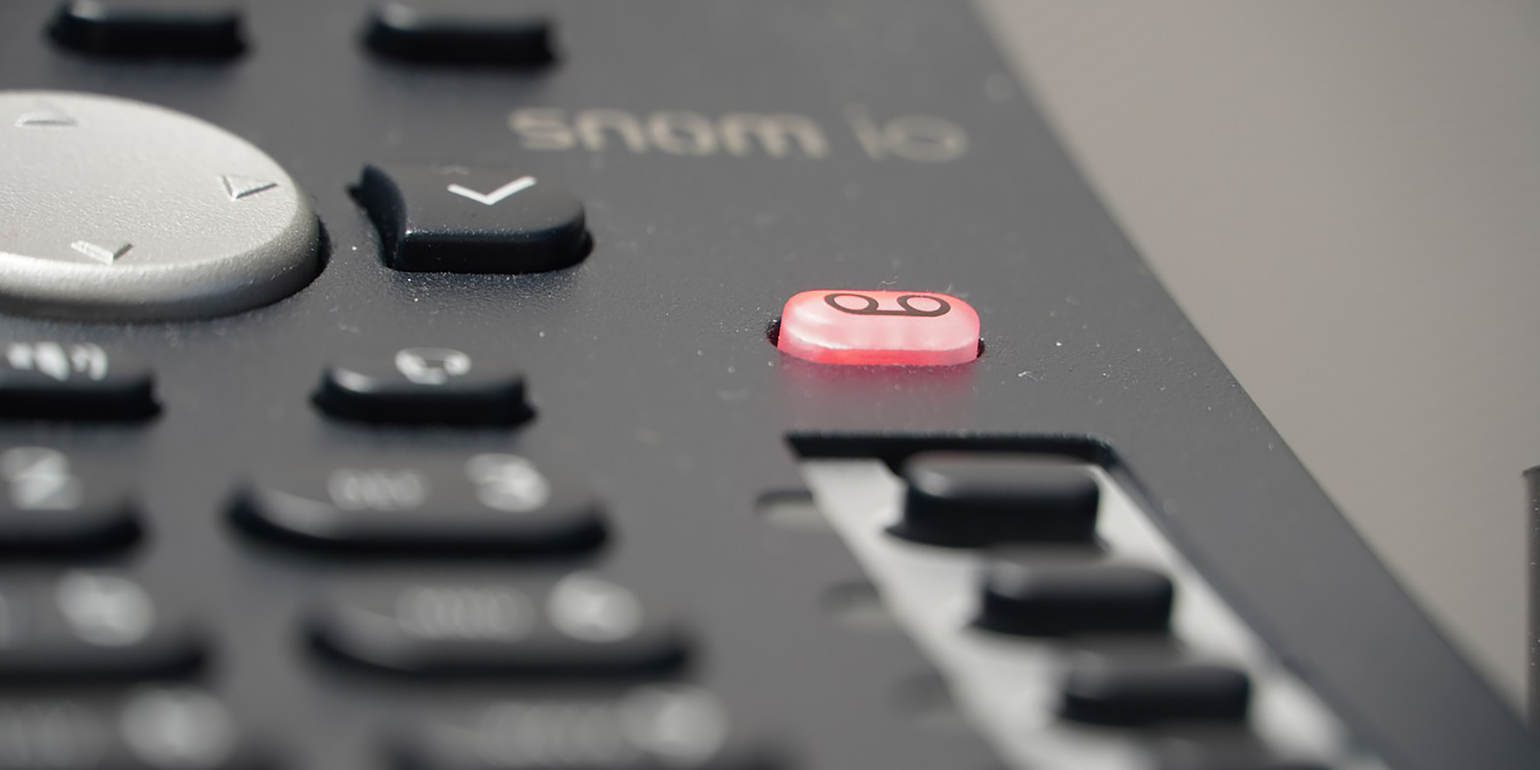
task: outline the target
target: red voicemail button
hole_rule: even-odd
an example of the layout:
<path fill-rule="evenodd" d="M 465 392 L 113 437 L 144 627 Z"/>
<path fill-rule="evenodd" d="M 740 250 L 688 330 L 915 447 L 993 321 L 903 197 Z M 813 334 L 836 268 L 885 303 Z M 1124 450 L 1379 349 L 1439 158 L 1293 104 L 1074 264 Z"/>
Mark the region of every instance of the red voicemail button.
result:
<path fill-rule="evenodd" d="M 874 290 L 814 290 L 798 293 L 787 301 L 781 317 L 777 345 L 782 352 L 818 363 L 861 365 L 952 365 L 974 360 L 979 354 L 980 324 L 976 311 L 964 301 L 941 293 Z"/>

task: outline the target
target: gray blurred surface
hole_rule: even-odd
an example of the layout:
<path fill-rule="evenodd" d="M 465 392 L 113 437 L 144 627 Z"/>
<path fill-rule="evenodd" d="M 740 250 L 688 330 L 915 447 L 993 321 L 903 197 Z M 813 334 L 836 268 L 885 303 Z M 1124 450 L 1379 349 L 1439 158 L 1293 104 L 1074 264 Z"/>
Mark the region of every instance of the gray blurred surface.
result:
<path fill-rule="evenodd" d="M 1540 40 L 1540 4 L 1516 0 L 1298 0 L 1286 3 L 1185 0 L 1145 3 L 1128 0 L 981 0 L 1030 86 L 1102 197 L 1206 337 L 1354 524 L 1469 654 L 1517 704 L 1526 672 L 1524 634 L 1525 494 L 1520 471 L 1540 462 L 1540 358 L 1533 349 L 1540 316 Z"/>

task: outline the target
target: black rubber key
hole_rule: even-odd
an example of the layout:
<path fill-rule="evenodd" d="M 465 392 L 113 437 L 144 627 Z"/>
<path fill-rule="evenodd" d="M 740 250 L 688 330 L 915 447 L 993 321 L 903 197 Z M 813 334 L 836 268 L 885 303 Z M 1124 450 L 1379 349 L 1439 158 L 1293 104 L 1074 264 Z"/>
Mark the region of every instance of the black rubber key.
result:
<path fill-rule="evenodd" d="M 4 354 L 0 361 L 0 419 L 77 420 L 127 421 L 149 418 L 159 411 L 154 395 L 153 374 L 146 364 L 128 355 L 110 352 L 91 343 L 62 343 L 47 341 L 32 343 L 11 343 L 4 346 Z"/>
<path fill-rule="evenodd" d="M 377 6 L 372 13 L 366 35 L 366 42 L 374 51 L 385 56 L 414 62 L 532 67 L 547 64 L 554 58 L 551 46 L 551 21 L 548 15 L 527 3 L 509 0 L 473 2 L 454 0 L 450 2 L 390 2 Z"/>
<path fill-rule="evenodd" d="M 742 734 L 748 731 L 734 724 L 716 697 L 698 687 L 674 685 L 648 685 L 632 689 L 613 698 L 507 699 L 453 709 L 436 709 L 384 739 L 402 767 L 411 770 L 506 770 L 513 767 L 531 770 L 763 770 L 784 765 Z"/>
<path fill-rule="evenodd" d="M 908 484 L 902 521 L 893 530 L 904 538 L 929 544 L 956 547 L 975 547 L 1014 542 L 1090 542 L 1094 535 L 1100 493 L 1093 475 L 1081 464 L 1051 455 L 959 453 L 938 452 L 915 455 L 905 464 L 903 475 Z"/>
<path fill-rule="evenodd" d="M 631 589 L 593 573 L 580 572 L 558 577 L 516 576 L 461 578 L 385 578 L 353 582 L 336 589 L 310 613 L 309 634 L 322 649 L 351 662 L 396 673 L 426 676 L 557 676 L 584 677 L 655 671 L 677 665 L 685 655 L 685 643 L 678 623 L 666 613 L 644 604 Z"/>
<path fill-rule="evenodd" d="M 534 415 L 525 398 L 525 382 L 522 373 L 511 367 L 486 364 L 458 350 L 443 348 L 407 348 L 386 359 L 352 361 L 328 368 L 312 400 L 330 416 L 355 421 L 397 424 L 430 424 L 507 426 L 525 422 Z"/>
<path fill-rule="evenodd" d="M 261 749 L 239 732 L 237 725 L 223 704 L 205 692 L 194 688 L 158 686 L 132 689 L 123 697 L 35 696 L 0 698 L 0 770 L 259 770 L 276 767 L 272 753 Z"/>
<path fill-rule="evenodd" d="M 50 28 L 50 34 L 62 46 L 85 53 L 109 56 L 159 58 L 222 59 L 237 57 L 245 49 L 239 8 L 233 5 L 185 0 L 70 0 L 62 4 Z"/>
<path fill-rule="evenodd" d="M 502 555 L 585 550 L 600 544 L 606 531 L 599 507 L 588 491 L 577 483 L 547 473 L 523 457 L 497 452 L 471 455 L 359 455 L 338 457 L 330 467 L 299 463 L 278 464 L 258 479 L 239 486 L 231 511 L 234 521 L 250 532 L 313 548 L 404 555 L 465 553 Z"/>
<path fill-rule="evenodd" d="M 1081 722 L 1119 726 L 1135 726 L 1165 722 L 1212 721 L 1238 721 L 1246 718 L 1250 696 L 1250 679 L 1243 671 L 1227 666 L 1200 664 L 1123 663 L 1116 661 L 1097 660 L 1083 663 L 1072 670 L 1064 685 L 1062 717 Z"/>
<path fill-rule="evenodd" d="M 179 675 L 194 670 L 205 658 L 205 642 L 200 628 L 186 612 L 180 612 L 136 582 L 113 572 L 71 571 L 50 579 L 15 579 L 0 584 L 0 681 L 44 683 L 111 680 L 132 680 Z"/>
<path fill-rule="evenodd" d="M 475 168 L 451 165 L 415 166 L 394 164 L 366 166 L 356 192 L 379 232 L 387 266 L 402 271 L 474 273 L 535 273 L 567 268 L 580 262 L 591 250 L 583 206 L 572 194 L 556 182 L 509 168 Z"/>
<path fill-rule="evenodd" d="M 1102 633 L 1160 633 L 1168 630 L 1174 592 L 1171 580 L 1159 571 L 1135 566 L 1096 564 L 1066 564 L 1034 565 L 998 561 L 990 565 L 985 580 L 978 625 L 991 630 L 1020 635 L 1037 636 Z"/>
<path fill-rule="evenodd" d="M 87 552 L 125 546 L 141 535 L 138 508 L 122 480 L 118 458 L 67 452 L 47 446 L 0 446 L 0 554 L 15 558 Z"/>

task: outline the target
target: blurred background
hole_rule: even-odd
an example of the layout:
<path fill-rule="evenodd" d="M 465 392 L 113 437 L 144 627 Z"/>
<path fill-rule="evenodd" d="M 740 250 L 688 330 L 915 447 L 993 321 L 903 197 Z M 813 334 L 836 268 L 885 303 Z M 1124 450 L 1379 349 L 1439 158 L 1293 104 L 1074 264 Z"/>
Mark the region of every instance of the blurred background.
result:
<path fill-rule="evenodd" d="M 1540 462 L 1540 230 L 1540 4 L 1529 0 L 1293 0 L 1287 2 L 1075 0 L 980 0 L 1027 84 L 1110 209 L 1214 348 L 1370 544 L 1517 707 L 1525 676 L 1526 499 L 1520 471 Z"/>

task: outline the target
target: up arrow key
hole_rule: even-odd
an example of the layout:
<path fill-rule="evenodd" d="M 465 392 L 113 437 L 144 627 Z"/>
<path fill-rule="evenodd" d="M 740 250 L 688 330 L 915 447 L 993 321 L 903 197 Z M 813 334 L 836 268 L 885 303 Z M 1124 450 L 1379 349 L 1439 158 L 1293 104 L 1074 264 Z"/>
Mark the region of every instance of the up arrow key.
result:
<path fill-rule="evenodd" d="M 531 176 L 525 176 L 508 183 L 489 193 L 483 194 L 457 184 L 450 184 L 447 188 L 448 192 L 461 196 L 488 206 L 493 206 L 511 196 L 536 185 L 536 179 Z"/>

